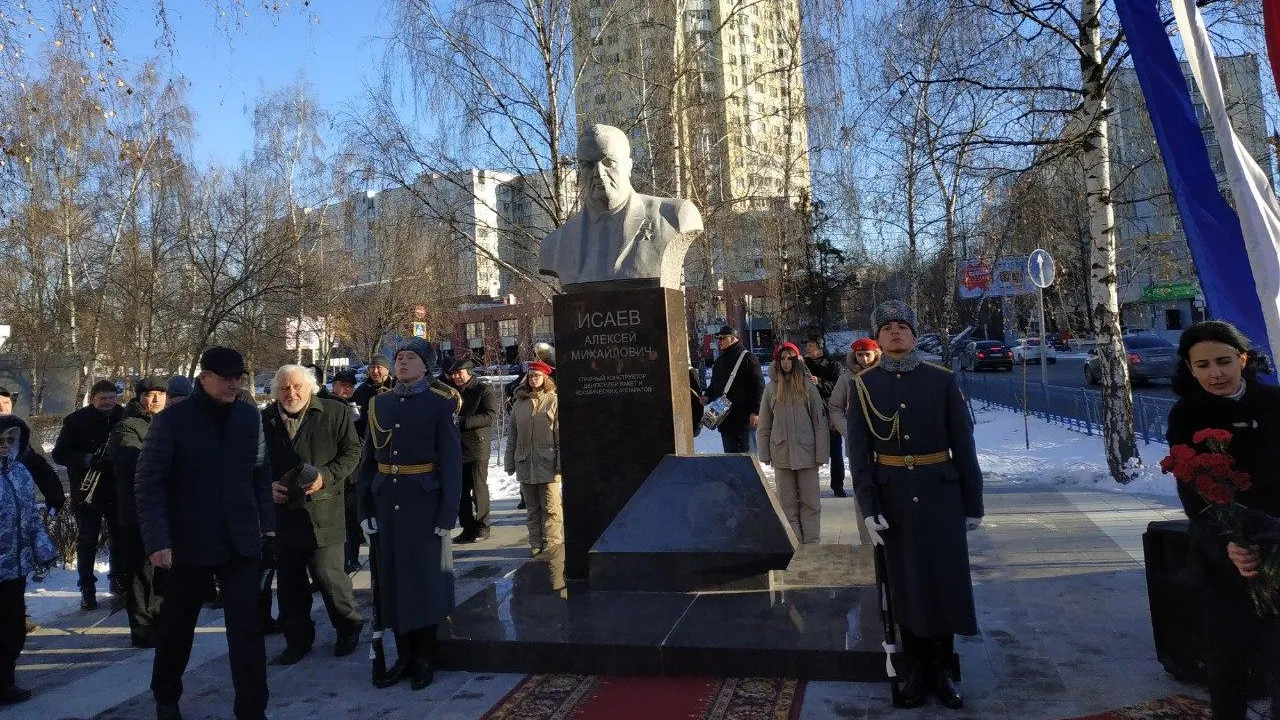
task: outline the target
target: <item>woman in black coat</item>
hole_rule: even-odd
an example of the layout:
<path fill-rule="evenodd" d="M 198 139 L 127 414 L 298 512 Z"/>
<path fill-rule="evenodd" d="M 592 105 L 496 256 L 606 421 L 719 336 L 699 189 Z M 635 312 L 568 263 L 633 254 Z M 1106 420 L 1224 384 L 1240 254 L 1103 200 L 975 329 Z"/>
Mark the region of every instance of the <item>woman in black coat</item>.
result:
<path fill-rule="evenodd" d="M 1250 522 L 1261 530 L 1280 521 L 1280 389 L 1258 381 L 1248 341 L 1233 325 L 1219 321 L 1206 321 L 1192 326 L 1181 335 L 1174 389 L 1179 397 L 1168 418 L 1167 443 L 1191 445 L 1194 433 L 1207 428 L 1227 430 L 1234 435 L 1227 449 L 1239 469 L 1249 473 L 1254 487 L 1237 495 L 1237 501 L 1254 511 Z M 1201 580 L 1210 692 L 1214 720 L 1242 720 L 1246 717 L 1247 677 L 1251 667 L 1264 674 L 1271 699 L 1272 717 L 1280 718 L 1280 619 L 1257 617 L 1244 580 L 1257 574 L 1261 559 L 1256 548 L 1243 547 L 1224 541 L 1221 529 L 1206 510 L 1207 503 L 1189 484 L 1178 482 L 1178 494 L 1191 523 L 1192 565 Z"/>

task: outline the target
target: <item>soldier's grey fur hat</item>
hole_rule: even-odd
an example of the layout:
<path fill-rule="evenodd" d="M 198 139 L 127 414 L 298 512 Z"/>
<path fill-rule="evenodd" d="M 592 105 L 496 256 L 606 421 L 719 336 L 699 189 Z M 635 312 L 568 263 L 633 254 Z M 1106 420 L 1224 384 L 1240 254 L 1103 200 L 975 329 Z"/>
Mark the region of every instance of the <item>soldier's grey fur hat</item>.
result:
<path fill-rule="evenodd" d="M 414 337 L 401 344 L 397 349 L 396 353 L 397 357 L 401 352 L 414 352 L 419 356 L 429 371 L 433 367 L 436 359 L 436 352 L 433 346 L 425 340 L 421 338 Z"/>
<path fill-rule="evenodd" d="M 878 335 L 880 329 L 892 322 L 903 322 L 909 325 L 914 335 L 916 331 L 916 316 L 913 310 L 904 302 L 900 300 L 889 300 L 877 306 L 871 316 L 871 328 L 873 336 Z"/>

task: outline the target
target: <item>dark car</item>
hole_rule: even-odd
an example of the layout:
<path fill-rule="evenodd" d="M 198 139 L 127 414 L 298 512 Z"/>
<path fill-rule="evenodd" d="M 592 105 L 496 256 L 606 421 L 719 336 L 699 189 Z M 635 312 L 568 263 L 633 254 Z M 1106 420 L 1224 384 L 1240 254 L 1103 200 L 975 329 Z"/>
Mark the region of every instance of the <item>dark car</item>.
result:
<path fill-rule="evenodd" d="M 1177 366 L 1177 348 L 1172 343 L 1157 335 L 1150 334 L 1123 335 L 1122 340 L 1127 360 L 1131 382 L 1147 383 L 1162 379 L 1172 380 Z M 1090 385 L 1097 385 L 1101 383 L 1102 371 L 1102 360 L 1095 349 L 1089 351 L 1089 357 L 1084 366 L 1085 382 Z"/>
<path fill-rule="evenodd" d="M 1007 344 L 1001 341 L 984 340 L 986 341 L 971 341 L 965 347 L 960 357 L 961 369 L 977 371 L 989 369 L 1002 370 L 1013 370 L 1013 353 Z"/>

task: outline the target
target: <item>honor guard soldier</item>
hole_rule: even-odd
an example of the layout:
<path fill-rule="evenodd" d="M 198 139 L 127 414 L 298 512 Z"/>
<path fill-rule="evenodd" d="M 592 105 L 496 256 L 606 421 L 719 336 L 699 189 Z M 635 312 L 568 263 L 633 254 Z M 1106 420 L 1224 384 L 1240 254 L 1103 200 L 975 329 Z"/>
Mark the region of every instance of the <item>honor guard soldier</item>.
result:
<path fill-rule="evenodd" d="M 455 604 L 451 533 L 458 518 L 462 470 L 460 433 L 455 420 L 458 408 L 455 394 L 435 386 L 429 373 L 436 352 L 425 340 L 413 338 L 401 346 L 394 359 L 395 385 L 391 391 L 373 397 L 368 407 L 368 433 L 359 474 L 358 494 L 363 528 L 376 545 L 381 623 L 395 632 L 398 659 L 378 686 L 388 687 L 409 676 L 413 689 L 421 689 L 432 683 L 437 627 L 451 612 Z"/>
<path fill-rule="evenodd" d="M 922 360 L 915 350 L 915 314 L 904 302 L 894 300 L 879 305 L 872 314 L 872 330 L 884 354 L 878 364 L 855 375 L 847 422 L 848 452 L 858 504 L 873 544 L 884 546 L 893 613 L 901 628 L 907 667 L 900 700 L 906 708 L 922 705 L 930 688 L 945 707 L 956 709 L 963 705 L 953 665 L 953 634 L 977 635 L 966 533 L 977 528 L 983 515 L 982 478 L 976 454 L 971 421 L 955 377 L 949 369 Z"/>

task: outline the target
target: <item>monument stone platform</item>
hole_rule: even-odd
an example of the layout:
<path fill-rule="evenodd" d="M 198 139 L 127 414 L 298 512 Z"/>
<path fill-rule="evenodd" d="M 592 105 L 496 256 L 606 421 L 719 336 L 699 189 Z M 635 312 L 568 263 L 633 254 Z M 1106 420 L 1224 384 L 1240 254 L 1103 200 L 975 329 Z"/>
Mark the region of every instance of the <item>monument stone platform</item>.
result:
<path fill-rule="evenodd" d="M 842 545 L 802 545 L 786 569 L 771 573 L 771 589 L 721 592 L 636 592 L 589 590 L 585 581 L 565 579 L 563 548 L 555 546 L 462 603 L 440 627 L 439 667 L 478 672 L 564 673 L 631 675 L 691 675 L 783 677 L 816 680 L 884 681 L 885 662 L 871 548 Z"/>

